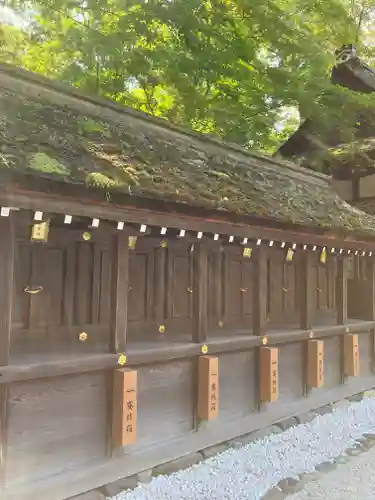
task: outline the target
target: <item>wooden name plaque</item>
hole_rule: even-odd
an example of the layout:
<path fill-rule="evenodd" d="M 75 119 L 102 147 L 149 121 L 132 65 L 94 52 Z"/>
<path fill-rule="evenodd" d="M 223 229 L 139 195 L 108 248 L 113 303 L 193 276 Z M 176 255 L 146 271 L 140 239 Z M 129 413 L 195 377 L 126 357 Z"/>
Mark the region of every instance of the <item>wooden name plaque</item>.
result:
<path fill-rule="evenodd" d="M 350 333 L 344 335 L 344 376 L 359 376 L 360 372 L 359 344 L 358 334 L 348 334 Z"/>
<path fill-rule="evenodd" d="M 279 376 L 278 369 L 278 348 L 268 347 L 261 347 L 259 355 L 260 357 L 259 363 L 260 373 L 259 372 L 260 380 L 260 398 L 261 402 L 275 402 L 278 398 L 278 380 Z"/>
<path fill-rule="evenodd" d="M 128 369 L 116 369 L 114 375 L 113 407 L 112 441 L 114 449 L 134 443 L 136 439 L 137 409 L 137 371 Z"/>
<path fill-rule="evenodd" d="M 219 362 L 218 357 L 212 356 L 200 356 L 198 362 L 198 416 L 201 421 L 211 420 L 216 418 L 218 416 L 219 408 Z"/>
<path fill-rule="evenodd" d="M 312 388 L 318 388 L 324 385 L 324 340 L 308 340 L 307 372 L 307 385 Z"/>

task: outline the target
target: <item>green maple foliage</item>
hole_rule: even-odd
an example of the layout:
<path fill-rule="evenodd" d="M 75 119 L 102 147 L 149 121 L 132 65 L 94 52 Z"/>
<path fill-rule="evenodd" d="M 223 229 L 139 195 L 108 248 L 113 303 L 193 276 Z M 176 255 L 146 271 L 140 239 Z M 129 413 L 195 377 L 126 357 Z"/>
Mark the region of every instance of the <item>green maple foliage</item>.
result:
<path fill-rule="evenodd" d="M 304 116 L 315 116 L 327 128 L 331 120 L 342 121 L 348 107 L 348 125 L 352 117 L 351 111 L 357 104 L 357 97 L 351 93 L 330 88 L 329 76 L 334 60 L 334 50 L 343 44 L 352 42 L 356 36 L 358 9 L 353 13 L 353 6 L 342 0 L 210 0 L 37 0 L 24 1 L 10 0 L 8 4 L 29 19 L 26 30 L 2 25 L 0 52 L 1 59 L 107 97 L 121 103 L 204 133 L 214 134 L 243 146 L 271 152 L 299 122 L 294 115 L 281 130 L 275 127 L 284 109 L 298 107 Z M 329 120 L 321 117 L 328 107 L 331 111 Z"/>

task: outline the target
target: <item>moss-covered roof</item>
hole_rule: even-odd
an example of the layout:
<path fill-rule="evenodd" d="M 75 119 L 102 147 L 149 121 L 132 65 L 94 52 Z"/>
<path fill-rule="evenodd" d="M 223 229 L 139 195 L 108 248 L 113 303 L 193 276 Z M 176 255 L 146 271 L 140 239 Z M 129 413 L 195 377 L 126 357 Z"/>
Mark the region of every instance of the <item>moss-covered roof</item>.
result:
<path fill-rule="evenodd" d="M 268 218 L 283 222 L 375 234 L 375 218 L 351 207 L 337 195 L 326 178 L 291 165 L 248 153 L 237 148 L 187 132 L 183 132 L 144 115 L 83 99 L 78 99 L 72 92 L 59 90 L 47 79 L 30 79 L 6 66 L 0 66 L 0 169 L 49 177 L 69 183 L 80 183 L 103 188 L 107 191 L 118 190 L 132 196 L 184 203 L 194 206 Z"/>
<path fill-rule="evenodd" d="M 352 203 L 358 209 L 370 214 L 375 215 L 375 198 L 364 198 L 358 201 Z"/>

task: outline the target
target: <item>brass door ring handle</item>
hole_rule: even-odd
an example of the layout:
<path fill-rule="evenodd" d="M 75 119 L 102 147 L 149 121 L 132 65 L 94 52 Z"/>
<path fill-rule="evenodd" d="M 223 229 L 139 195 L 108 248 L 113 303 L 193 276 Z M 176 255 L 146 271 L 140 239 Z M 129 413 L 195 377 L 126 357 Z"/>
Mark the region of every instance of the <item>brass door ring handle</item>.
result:
<path fill-rule="evenodd" d="M 317 288 L 317 291 L 320 292 L 323 290 L 321 288 Z"/>
<path fill-rule="evenodd" d="M 243 293 L 248 291 L 248 288 L 240 288 L 240 291 L 243 292 Z"/>
<path fill-rule="evenodd" d="M 39 286 L 35 287 L 26 286 L 24 289 L 24 292 L 34 295 L 40 293 L 42 290 L 43 292 L 43 286 Z"/>
<path fill-rule="evenodd" d="M 193 292 L 192 288 L 188 287 L 187 288 L 187 292 L 189 293 L 193 293 Z"/>
<path fill-rule="evenodd" d="M 290 290 L 286 288 L 282 288 L 283 293 L 284 292 L 288 292 Z"/>

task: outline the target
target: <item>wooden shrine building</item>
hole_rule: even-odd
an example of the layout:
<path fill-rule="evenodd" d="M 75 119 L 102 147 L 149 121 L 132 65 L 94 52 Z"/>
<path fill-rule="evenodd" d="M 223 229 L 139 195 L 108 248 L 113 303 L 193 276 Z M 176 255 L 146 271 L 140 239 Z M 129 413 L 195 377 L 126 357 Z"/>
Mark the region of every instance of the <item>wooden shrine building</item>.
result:
<path fill-rule="evenodd" d="M 373 387 L 375 383 L 375 266 L 375 218 L 354 208 L 338 196 L 327 177 L 286 162 L 260 156 L 178 128 L 28 72 L 0 64 L 0 278 L 0 497 L 5 500 L 62 500 L 292 416 Z M 354 262 L 367 271 L 360 278 L 348 279 L 348 264 Z"/>
<path fill-rule="evenodd" d="M 285 159 L 299 161 L 300 163 L 331 175 L 334 186 L 343 197 L 352 204 L 369 213 L 375 214 L 375 114 L 374 109 L 359 108 L 356 113 L 354 127 L 354 139 L 349 142 L 344 140 L 342 132 L 337 130 L 322 131 L 317 123 L 313 119 L 307 118 L 298 129 L 279 149 L 277 154 Z M 340 86 L 361 94 L 375 94 L 375 70 L 362 61 L 358 56 L 355 46 L 349 45 L 337 50 L 337 62 L 332 71 L 331 76 L 331 84 Z"/>

